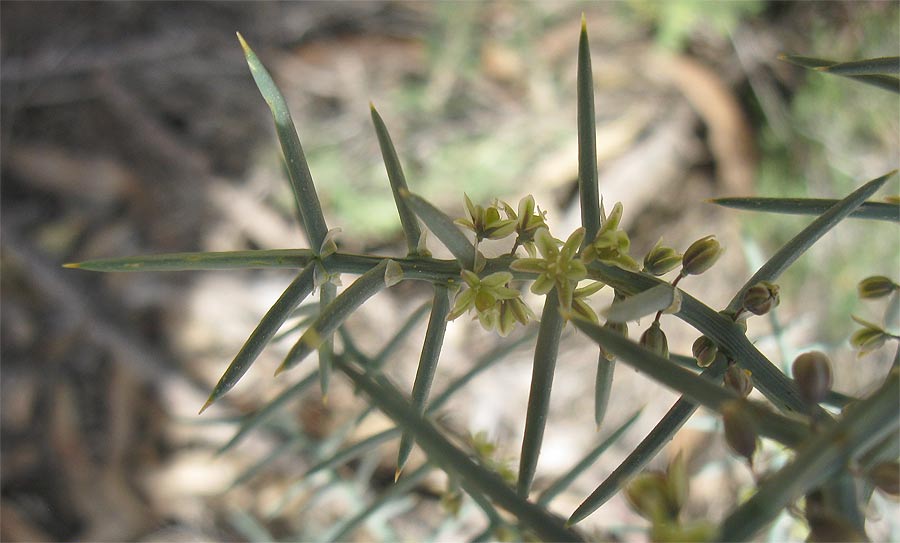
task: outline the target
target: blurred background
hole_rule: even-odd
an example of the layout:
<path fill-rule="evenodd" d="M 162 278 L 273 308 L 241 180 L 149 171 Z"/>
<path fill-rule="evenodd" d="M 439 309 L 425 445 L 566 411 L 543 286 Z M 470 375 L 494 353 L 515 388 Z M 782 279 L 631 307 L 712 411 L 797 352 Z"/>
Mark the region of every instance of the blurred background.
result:
<path fill-rule="evenodd" d="M 586 13 L 593 55 L 601 190 L 607 206 L 621 200 L 634 255 L 641 257 L 660 237 L 681 251 L 695 239 L 715 232 L 727 247 L 727 256 L 712 271 L 680 285 L 710 306 L 720 309 L 759 264 L 810 221 L 806 218 L 756 215 L 717 208 L 703 200 L 724 195 L 838 197 L 900 165 L 900 111 L 896 95 L 778 62 L 780 52 L 842 60 L 900 54 L 897 2 L 629 1 L 610 3 L 536 2 L 305 2 L 301 3 L 3 2 L 0 6 L 0 133 L 2 176 L 2 389 L 0 536 L 4 541 L 191 541 L 322 540 L 392 486 L 397 440 L 348 464 L 303 479 L 306 469 L 338 448 L 390 426 L 377 412 L 353 424 L 367 404 L 337 375 L 326 406 L 313 386 L 227 454 L 214 453 L 234 435 L 239 421 L 312 371 L 314 360 L 274 380 L 270 377 L 293 341 L 273 343 L 227 399 L 199 418 L 196 411 L 227 364 L 292 276 L 289 270 L 107 275 L 60 268 L 63 262 L 149 253 L 307 247 L 295 220 L 269 112 L 252 82 L 234 33 L 240 30 L 272 73 L 289 101 L 330 227 L 341 227 L 340 250 L 403 255 L 405 247 L 367 109 L 373 100 L 389 127 L 413 191 L 423 194 L 452 215 L 463 216 L 463 191 L 480 204 L 533 194 L 562 239 L 578 224 L 575 65 L 581 12 Z M 750 336 L 774 362 L 786 368 L 803 349 L 825 349 L 835 361 L 837 391 L 865 394 L 886 374 L 893 351 L 857 358 L 847 345 L 853 314 L 878 322 L 884 305 L 859 302 L 854 285 L 869 274 L 898 275 L 900 238 L 894 224 L 850 220 L 830 233 L 782 277 L 782 304 L 771 318 L 751 319 Z M 596 433 L 591 416 L 596 349 L 571 332 L 561 354 L 536 488 L 544 488 L 639 408 L 645 408 L 637 424 L 550 508 L 566 517 L 645 435 L 677 397 L 624 367 L 618 368 L 608 422 Z M 529 342 L 450 401 L 441 422 L 460 434 L 477 434 L 496 444 L 498 459 L 516 467 L 530 377 Z M 441 507 L 446 481 L 435 471 L 342 538 L 360 541 L 461 540 L 479 533 L 486 521 L 470 503 L 454 518 Z M 751 487 L 755 474 L 725 451 L 712 417 L 700 411 L 669 447 L 688 452 L 694 482 L 687 517 L 717 520 Z M 372 299 L 347 325 L 363 351 L 373 355 L 429 295 L 406 284 Z M 463 317 L 450 325 L 434 389 L 439 390 L 500 341 Z M 597 539 L 643 540 L 644 522 L 617 497 L 579 526 Z M 404 389 L 411 387 L 425 322 L 420 322 L 387 365 L 387 374 Z M 868 513 L 874 539 L 897 537 L 897 506 L 876 497 Z M 697 333 L 670 316 L 662 319 L 673 352 L 688 354 Z M 803 527 L 786 514 L 763 537 L 801 540 Z M 784 460 L 784 453 L 770 444 L 761 454 L 757 475 Z M 885 194 L 899 193 L 896 177 Z M 670 451 L 651 464 L 664 467 Z"/>

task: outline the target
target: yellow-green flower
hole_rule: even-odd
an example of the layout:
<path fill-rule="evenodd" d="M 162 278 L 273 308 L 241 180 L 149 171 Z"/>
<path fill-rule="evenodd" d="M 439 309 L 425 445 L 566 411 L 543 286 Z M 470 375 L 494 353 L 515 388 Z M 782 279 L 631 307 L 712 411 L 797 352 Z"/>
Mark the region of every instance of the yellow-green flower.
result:
<path fill-rule="evenodd" d="M 462 276 L 468 288 L 460 293 L 457 297 L 453 308 L 448 316 L 448 320 L 453 320 L 472 309 L 476 310 L 478 320 L 486 330 L 497 330 L 504 338 L 514 327 L 516 322 L 526 324 L 536 316 L 521 299 L 519 291 L 506 286 L 512 278 L 512 274 L 508 272 L 497 272 L 481 278 L 476 274 L 467 270 L 462 270 Z"/>
<path fill-rule="evenodd" d="M 516 220 L 510 218 L 502 219 L 499 210 L 496 206 L 490 206 L 486 208 L 473 204 L 467 195 L 465 195 L 465 204 L 469 215 L 469 219 L 456 219 L 455 223 L 474 232 L 478 242 L 484 239 L 500 239 L 504 238 L 512 233 L 516 230 Z"/>
<path fill-rule="evenodd" d="M 572 309 L 575 314 L 596 324 L 599 325 L 599 319 L 595 312 L 587 303 L 586 299 L 603 288 L 606 283 L 598 282 L 594 282 L 584 287 L 576 288 L 573 293 Z"/>
<path fill-rule="evenodd" d="M 626 232 L 618 229 L 623 211 L 623 207 L 620 202 L 615 204 L 611 213 L 604 219 L 596 237 L 583 251 L 583 257 L 586 263 L 597 260 L 606 264 L 614 265 L 627 270 L 638 271 L 641 267 L 628 253 L 630 246 L 630 240 Z"/>
<path fill-rule="evenodd" d="M 536 246 L 542 258 L 519 258 L 511 264 L 510 268 L 516 271 L 539 274 L 531 287 L 532 292 L 540 295 L 548 293 L 555 285 L 562 308 L 569 310 L 572 306 L 574 287 L 577 282 L 585 277 L 587 273 L 584 263 L 577 257 L 577 253 L 585 234 L 585 228 L 579 228 L 572 233 L 564 244 L 552 237 L 546 228 L 539 228 L 535 234 L 534 238 Z"/>
<path fill-rule="evenodd" d="M 524 246 L 530 257 L 536 257 L 536 250 L 534 242 L 534 236 L 537 230 L 541 228 L 546 228 L 546 212 L 540 210 L 536 205 L 533 196 L 529 194 L 521 199 L 518 204 L 518 211 L 515 211 L 507 202 L 499 202 L 503 207 L 508 219 L 516 221 L 515 230 L 517 234 L 517 239 L 510 254 L 514 254 L 517 247 Z"/>

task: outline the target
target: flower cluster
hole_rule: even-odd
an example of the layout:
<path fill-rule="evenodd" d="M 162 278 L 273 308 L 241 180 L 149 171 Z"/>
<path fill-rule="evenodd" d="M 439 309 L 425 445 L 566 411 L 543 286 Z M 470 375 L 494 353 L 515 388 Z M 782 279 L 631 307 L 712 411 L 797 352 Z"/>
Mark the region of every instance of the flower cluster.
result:
<path fill-rule="evenodd" d="M 625 231 L 618 229 L 623 213 L 623 207 L 620 202 L 615 204 L 611 213 L 605 217 L 595 239 L 584 248 L 583 257 L 586 262 L 597 260 L 606 264 L 613 265 L 629 270 L 638 271 L 640 268 L 636 261 L 628 254 L 630 246 L 630 239 Z"/>
<path fill-rule="evenodd" d="M 496 329 L 500 335 L 505 337 L 513 328 L 516 322 L 526 324 L 531 320 L 536 318 L 530 308 L 521 300 L 519 291 L 508 287 L 508 283 L 512 280 L 512 274 L 508 272 L 497 272 L 482 278 L 468 270 L 462 270 L 462 277 L 468 288 L 460 293 L 457 297 L 453 308 L 448 316 L 448 320 L 453 320 L 472 309 L 476 310 L 478 320 L 485 329 L 490 331 Z"/>
<path fill-rule="evenodd" d="M 872 276 L 864 279 L 858 284 L 858 293 L 860 298 L 872 300 L 888 297 L 888 301 L 881 324 L 874 323 L 855 316 L 850 316 L 854 321 L 863 327 L 854 332 L 850 338 L 851 345 L 858 350 L 858 355 L 863 356 L 882 347 L 890 339 L 899 340 L 900 336 L 888 331 L 896 329 L 900 323 L 900 286 L 888 277 L 882 276 Z"/>
<path fill-rule="evenodd" d="M 640 515 L 651 522 L 651 541 L 708 541 L 713 536 L 715 529 L 713 525 L 705 521 L 695 522 L 684 522 L 679 517 L 689 494 L 689 480 L 686 462 L 681 452 L 669 465 L 665 473 L 658 471 L 647 471 L 636 476 L 625 488 L 625 496 L 630 506 Z"/>
<path fill-rule="evenodd" d="M 530 290 L 536 294 L 546 294 L 556 287 L 561 306 L 568 311 L 572 306 L 576 283 L 587 276 L 587 272 L 584 262 L 576 256 L 585 235 L 585 228 L 580 228 L 574 231 L 564 243 L 552 237 L 546 228 L 537 229 L 534 239 L 538 250 L 542 258 L 520 258 L 511 264 L 510 268 L 516 271 L 538 274 Z"/>

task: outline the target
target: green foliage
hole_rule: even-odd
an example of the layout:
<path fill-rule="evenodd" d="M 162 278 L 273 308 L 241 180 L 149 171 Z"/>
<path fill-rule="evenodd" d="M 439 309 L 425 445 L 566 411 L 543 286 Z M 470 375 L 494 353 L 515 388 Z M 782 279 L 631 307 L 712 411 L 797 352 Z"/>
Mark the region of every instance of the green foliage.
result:
<path fill-rule="evenodd" d="M 141 271 L 283 267 L 302 270 L 253 332 L 212 392 L 205 408 L 229 392 L 300 302 L 318 287 L 321 307 L 277 371 L 289 370 L 318 350 L 320 368 L 244 420 L 225 452 L 318 379 L 325 395 L 332 368 L 345 376 L 371 403 L 354 425 L 376 407 L 393 420 L 397 426 L 323 456 L 309 473 L 330 469 L 400 436 L 397 477 L 416 443 L 429 459 L 329 532 L 327 540 L 341 540 L 377 509 L 411 491 L 434 467 L 444 470 L 452 481 L 444 501 L 451 513 L 460 509 L 460 488 L 484 512 L 488 525 L 485 536 L 502 532 L 560 542 L 585 539 L 574 527 L 622 488 L 635 509 L 652 522 L 651 537 L 659 541 L 748 540 L 781 512 L 805 497 L 807 520 L 815 533 L 863 534 L 859 513 L 866 500 L 835 500 L 861 473 L 881 488 L 893 489 L 886 477 L 896 472 L 895 457 L 883 458 L 884 443 L 899 430 L 900 374 L 896 367 L 875 392 L 854 402 L 831 393 L 831 368 L 821 352 L 798 358 L 792 381 L 746 337 L 746 319 L 775 310 L 780 298 L 779 277 L 823 236 L 847 217 L 896 221 L 896 202 L 878 205 L 868 201 L 895 172 L 876 178 L 839 200 L 731 199 L 719 203 L 761 211 L 811 214 L 818 216 L 773 254 L 734 295 L 727 307 L 717 312 L 679 287 L 713 271 L 723 249 L 714 235 L 705 235 L 681 252 L 659 243 L 642 257 L 643 269 L 631 255 L 629 235 L 619 228 L 623 209 L 618 203 L 607 216 L 600 204 L 597 182 L 593 91 L 586 26 L 583 22 L 579 44 L 577 114 L 581 226 L 566 236 L 554 237 L 533 197 L 525 197 L 516 207 L 498 200 L 484 207 L 465 196 L 467 217 L 453 219 L 425 198 L 409 190 L 386 124 L 372 107 L 372 117 L 406 242 L 405 258 L 341 253 L 325 223 L 311 173 L 283 98 L 258 58 L 241 38 L 253 76 L 272 111 L 299 214 L 313 247 L 306 249 L 163 255 L 93 261 L 66 266 L 101 271 Z M 549 511 L 548 504 L 625 432 L 635 415 L 534 500 L 529 500 L 542 448 L 561 337 L 569 325 L 597 344 L 596 423 L 601 426 L 608 403 L 615 359 L 684 395 L 619 467 L 565 521 Z M 728 514 L 720 526 L 680 519 L 691 479 L 683 460 L 674 461 L 667 472 L 638 474 L 701 404 L 722 416 L 726 441 L 751 464 L 759 436 L 779 442 L 795 454 L 779 471 L 759 481 L 755 494 Z M 533 294 L 545 296 L 533 350 L 533 371 L 517 475 L 482 434 L 462 445 L 435 421 L 436 411 L 473 376 L 501 358 L 513 344 L 532 340 L 534 313 L 521 297 L 519 282 L 530 282 Z M 402 326 L 378 355 L 371 358 L 361 353 L 343 324 L 369 297 L 410 279 L 433 285 L 433 300 Z M 506 336 L 518 326 L 527 327 L 522 337 L 494 353 L 429 402 L 447 322 L 472 312 L 486 329 Z M 426 312 L 430 315 L 411 399 L 381 374 L 392 351 Z M 865 298 L 889 298 L 887 315 L 881 325 L 855 318 L 862 327 L 851 340 L 864 353 L 899 339 L 887 329 L 895 322 L 897 283 L 889 277 L 875 276 L 863 280 L 858 290 Z M 863 83 L 895 71 L 896 61 L 881 59 L 846 63 L 792 59 Z M 685 367 L 682 357 L 670 352 L 660 317 L 665 312 L 686 322 L 701 334 L 693 349 L 697 364 Z M 616 299 L 603 324 L 586 301 L 608 285 Z M 456 258 L 440 261 L 430 256 L 419 220 Z M 656 312 L 655 319 L 637 343 L 627 338 L 626 323 Z M 729 5 L 712 4 L 726 26 L 736 13 L 758 9 L 758 2 Z M 483 239 L 506 241 L 512 248 L 504 256 L 487 258 L 477 248 Z M 653 5 L 682 15 L 700 4 L 679 2 Z M 338 293 L 336 283 L 342 273 L 360 276 Z M 764 394 L 766 405 L 744 399 L 752 386 Z M 821 408 L 822 402 L 846 407 L 836 417 Z M 246 532 L 258 533 L 249 517 L 240 522 Z M 263 467 L 268 458 L 244 473 L 247 478 Z M 337 333 L 344 347 L 334 350 L 331 339 Z M 498 514 L 497 507 L 509 513 L 511 521 Z M 296 444 L 290 441 L 271 458 Z M 662 278 L 678 269 L 671 282 Z"/>

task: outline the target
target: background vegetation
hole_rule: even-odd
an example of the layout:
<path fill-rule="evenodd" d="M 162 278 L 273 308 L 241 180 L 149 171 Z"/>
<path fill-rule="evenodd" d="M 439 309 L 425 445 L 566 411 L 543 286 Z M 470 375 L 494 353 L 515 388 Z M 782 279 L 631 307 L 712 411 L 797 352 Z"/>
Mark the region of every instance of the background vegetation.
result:
<path fill-rule="evenodd" d="M 639 255 L 661 237 L 678 247 L 708 232 L 722 233 L 730 257 L 709 281 L 690 290 L 711 306 L 722 306 L 754 265 L 806 223 L 806 219 L 759 217 L 714 209 L 701 200 L 726 193 L 833 197 L 898 166 L 898 105 L 895 97 L 800 70 L 775 60 L 781 51 L 843 59 L 898 54 L 897 5 L 889 2 L 804 3 L 436 4 L 45 4 L 7 2 L 2 5 L 2 343 L 2 527 L 4 540 L 232 539 L 323 538 L 335 519 L 348 517 L 390 486 L 396 452 L 388 449 L 304 482 L 304 471 L 337 447 L 336 437 L 365 406 L 339 381 L 326 406 L 308 394 L 231 453 L 214 457 L 235 426 L 194 417 L 211 384 L 286 283 L 287 275 L 269 273 L 100 277 L 57 270 L 60 262 L 147 252 L 301 246 L 267 114 L 249 77 L 232 33 L 239 29 L 266 60 L 291 103 L 330 222 L 344 227 L 343 247 L 402 252 L 403 245 L 367 114 L 372 99 L 389 122 L 412 187 L 460 217 L 464 190 L 475 200 L 535 193 L 561 232 L 578 223 L 574 119 L 575 35 L 581 10 L 591 21 L 603 194 L 626 203 L 628 227 Z M 852 292 L 859 278 L 878 273 L 893 276 L 900 265 L 895 227 L 847 222 L 785 275 L 777 321 L 756 323 L 750 334 L 773 359 L 789 361 L 797 351 L 817 346 L 835 354 L 837 391 L 863 393 L 889 365 L 886 355 L 857 359 L 847 346 L 851 313 L 875 318 L 878 307 L 861 304 Z M 498 461 L 516 456 L 530 363 L 526 349 L 471 385 L 471 395 L 451 403 L 449 426 L 460 433 L 484 431 Z M 579 356 L 588 343 L 576 337 L 567 343 L 539 472 L 551 481 L 597 440 L 585 433 L 592 394 L 578 374 L 591 375 L 594 356 Z M 480 517 L 471 507 L 449 522 L 437 499 L 446 482 L 430 475 L 410 484 L 415 492 L 371 517 L 354 538 L 458 538 L 478 532 Z M 680 435 L 675 447 L 694 452 L 691 517 L 719 518 L 752 477 L 708 431 L 714 420 L 700 413 Z M 653 393 L 641 377 L 620 371 L 610 418 L 618 424 L 644 406 L 640 420 L 557 507 L 570 512 L 672 402 L 672 395 Z M 382 348 L 382 321 L 409 317 L 423 296 L 414 290 L 370 303 L 353 325 L 366 353 Z M 440 384 L 468 369 L 468 361 L 491 350 L 493 338 L 464 322 L 450 328 Z M 249 412 L 288 385 L 269 378 L 283 353 L 275 349 L 234 393 L 233 403 L 220 416 Z M 588 520 L 622 538 L 637 537 L 645 524 L 620 501 L 611 502 Z M 678 334 L 675 321 L 666 324 L 673 352 L 688 352 L 695 334 Z M 895 530 L 896 516 L 888 505 L 872 537 Z M 773 527 L 772 536 L 803 537 L 788 517 Z M 398 382 L 411 383 L 412 364 L 391 369 Z M 399 349 L 396 360 L 416 360 L 415 342 Z M 353 437 L 371 434 L 386 424 L 374 418 Z M 782 459 L 776 450 L 766 452 L 773 466 Z M 263 459 L 266 469 L 246 472 Z"/>

